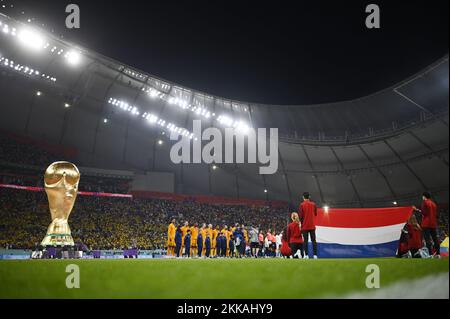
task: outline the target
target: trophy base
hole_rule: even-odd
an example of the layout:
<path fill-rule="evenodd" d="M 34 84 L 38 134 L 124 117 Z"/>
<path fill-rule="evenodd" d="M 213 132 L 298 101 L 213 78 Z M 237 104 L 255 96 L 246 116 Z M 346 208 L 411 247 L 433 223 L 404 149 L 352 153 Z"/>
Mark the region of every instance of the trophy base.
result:
<path fill-rule="evenodd" d="M 78 259 L 83 258 L 83 251 L 78 250 L 73 246 L 66 246 L 62 247 L 58 246 L 47 246 L 43 248 L 44 249 L 33 251 L 30 259 Z"/>
<path fill-rule="evenodd" d="M 74 247 L 75 245 L 72 237 L 71 234 L 47 234 L 44 238 L 41 243 L 41 246 L 46 247 L 50 246 L 55 247 Z"/>

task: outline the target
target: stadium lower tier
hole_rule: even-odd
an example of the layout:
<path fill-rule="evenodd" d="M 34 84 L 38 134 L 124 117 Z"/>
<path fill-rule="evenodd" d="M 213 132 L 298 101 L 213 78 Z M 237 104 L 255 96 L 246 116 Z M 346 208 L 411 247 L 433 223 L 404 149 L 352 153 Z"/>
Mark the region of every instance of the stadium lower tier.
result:
<path fill-rule="evenodd" d="M 204 223 L 216 225 L 233 225 L 237 223 L 258 226 L 263 230 L 271 229 L 278 233 L 285 227 L 289 216 L 287 208 L 279 208 L 233 205 L 217 205 L 198 203 L 191 201 L 183 201 L 152 199 L 119 198 L 88 196 L 78 196 L 74 207 L 69 218 L 69 223 L 75 243 L 83 243 L 89 250 L 138 248 L 142 249 L 157 249 L 162 248 L 166 245 L 167 237 L 167 226 L 171 218 L 175 218 L 179 223 L 186 221 L 193 223 Z M 51 221 L 47 198 L 45 192 L 31 192 L 23 190 L 8 189 L 0 188 L 0 247 L 22 249 L 34 249 L 42 240 Z"/>
<path fill-rule="evenodd" d="M 88 196 L 79 196 L 69 220 L 75 242 L 86 251 L 137 249 L 142 251 L 149 250 L 162 250 L 167 245 L 167 226 L 170 219 L 175 218 L 179 224 L 188 221 L 193 224 L 233 225 L 237 223 L 258 228 L 262 231 L 271 230 L 275 234 L 281 233 L 285 228 L 289 220 L 289 212 L 286 208 L 260 207 L 241 205 L 225 205 L 198 203 L 191 200 L 182 201 L 153 199 L 119 198 Z M 384 257 L 396 255 L 401 231 L 411 211 L 407 206 L 382 209 L 356 209 L 339 212 L 330 211 L 325 214 L 319 214 L 317 228 L 318 256 L 324 258 Z M 46 196 L 44 192 L 30 192 L 25 190 L 7 189 L 0 189 L 0 247 L 11 249 L 35 249 L 41 241 L 51 220 Z M 439 232 L 441 242 L 448 234 L 448 212 L 440 213 L 443 226 Z M 330 216 L 340 215 L 338 222 L 339 227 L 330 222 Z M 275 250 L 269 255 L 266 250 L 262 249 L 267 256 L 275 255 Z M 308 253 L 312 257 L 312 246 Z M 158 256 L 166 254 L 162 252 Z"/>

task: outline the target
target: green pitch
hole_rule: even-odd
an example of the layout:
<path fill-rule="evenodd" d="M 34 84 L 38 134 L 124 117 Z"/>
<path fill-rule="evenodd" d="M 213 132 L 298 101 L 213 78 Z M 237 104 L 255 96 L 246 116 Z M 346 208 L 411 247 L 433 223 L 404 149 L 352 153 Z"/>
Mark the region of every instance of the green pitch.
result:
<path fill-rule="evenodd" d="M 377 264 L 380 268 L 381 287 L 400 280 L 420 278 L 427 275 L 448 272 L 449 268 L 448 258 L 439 260 L 433 259 L 424 260 L 416 259 L 329 259 L 309 260 L 275 259 L 240 259 L 182 260 L 178 259 L 130 260 L 46 260 L 0 261 L 0 298 L 182 298 L 315 298 L 344 295 L 351 292 L 366 291 L 365 281 L 368 274 L 365 270 L 368 264 Z M 77 264 L 80 270 L 80 289 L 70 289 L 66 288 L 66 268 L 67 264 Z"/>

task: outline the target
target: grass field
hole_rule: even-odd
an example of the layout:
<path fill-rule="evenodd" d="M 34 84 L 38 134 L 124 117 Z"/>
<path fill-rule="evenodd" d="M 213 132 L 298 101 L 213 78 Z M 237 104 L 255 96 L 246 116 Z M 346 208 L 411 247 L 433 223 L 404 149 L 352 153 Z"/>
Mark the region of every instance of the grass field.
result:
<path fill-rule="evenodd" d="M 46 260 L 0 261 L 0 298 L 178 298 L 182 299 L 199 298 L 316 298 L 345 295 L 349 293 L 367 291 L 365 281 L 368 274 L 365 270 L 368 264 L 377 264 L 380 269 L 381 288 L 400 280 L 420 278 L 427 275 L 448 272 L 449 268 L 448 258 L 439 260 L 433 259 L 388 259 L 323 259 L 315 260 L 269 259 L 222 259 L 200 260 L 160 259 L 146 260 Z M 67 275 L 66 266 L 71 263 L 80 266 L 80 289 L 67 289 L 65 283 Z"/>

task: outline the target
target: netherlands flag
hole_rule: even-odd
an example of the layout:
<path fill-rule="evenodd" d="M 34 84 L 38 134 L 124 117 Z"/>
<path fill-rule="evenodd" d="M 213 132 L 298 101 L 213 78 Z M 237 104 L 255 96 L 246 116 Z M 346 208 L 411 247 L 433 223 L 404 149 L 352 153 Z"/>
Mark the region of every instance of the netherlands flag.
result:
<path fill-rule="evenodd" d="M 397 250 L 402 229 L 414 210 L 412 207 L 393 207 L 388 208 L 348 209 L 318 209 L 318 214 L 316 218 L 316 232 L 318 247 L 318 254 L 319 258 L 355 258 L 378 257 L 392 257 L 396 255 Z M 311 256 L 312 250 L 310 241 L 309 253 Z"/>

